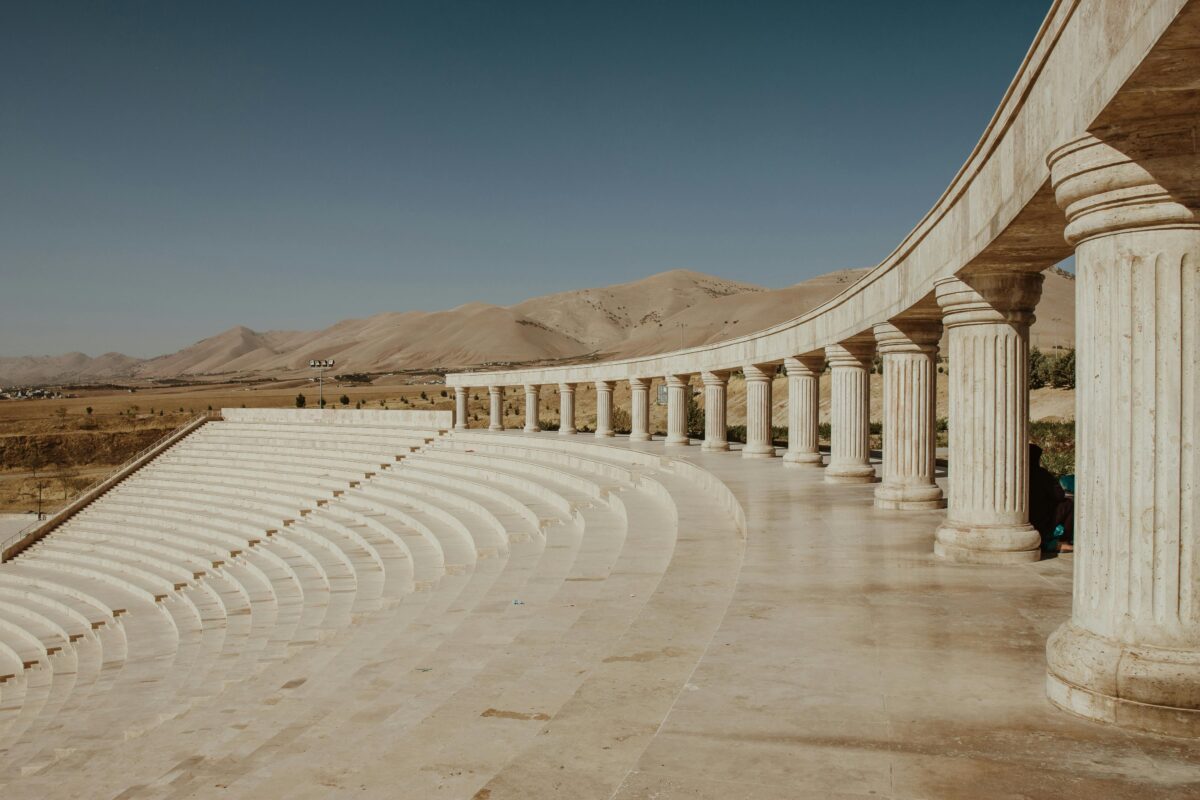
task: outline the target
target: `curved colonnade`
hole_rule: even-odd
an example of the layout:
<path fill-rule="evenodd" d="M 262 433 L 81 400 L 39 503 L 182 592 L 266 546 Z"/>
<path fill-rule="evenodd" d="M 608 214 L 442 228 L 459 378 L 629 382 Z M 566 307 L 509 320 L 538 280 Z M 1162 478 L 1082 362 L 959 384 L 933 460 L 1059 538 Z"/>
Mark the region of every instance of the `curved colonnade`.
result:
<path fill-rule="evenodd" d="M 491 429 L 499 429 L 504 388 L 522 386 L 527 400 L 527 432 L 538 429 L 536 400 L 542 386 L 559 386 L 563 435 L 575 432 L 574 391 L 579 383 L 594 383 L 597 393 L 596 436 L 612 436 L 612 388 L 618 380 L 630 382 L 632 439 L 647 440 L 648 384 L 657 377 L 668 386 L 667 446 L 687 445 L 686 407 L 695 375 L 703 383 L 706 409 L 705 449 L 725 450 L 725 393 L 728 374 L 741 370 L 747 381 L 745 457 L 768 458 L 776 454 L 770 438 L 771 377 L 781 365 L 787 371 L 789 440 L 784 466 L 818 465 L 816 376 L 827 364 L 831 374 L 831 447 L 824 477 L 831 482 L 876 481 L 868 450 L 870 365 L 877 353 L 883 364 L 883 461 L 874 503 L 884 509 L 948 507 L 933 544 L 937 556 L 959 562 L 1020 564 L 1039 559 L 1039 538 L 1027 514 L 1028 334 L 1041 293 L 1041 272 L 1074 253 L 1078 278 L 1077 542 L 1074 613 L 1048 644 L 1048 693 L 1054 702 L 1083 716 L 1159 732 L 1200 736 L 1200 504 L 1194 491 L 1200 462 L 1195 419 L 1200 416 L 1200 354 L 1196 346 L 1200 301 L 1200 100 L 1194 86 L 1200 71 L 1200 5 L 1182 0 L 1080 0 L 1054 3 L 1022 66 L 974 151 L 931 211 L 881 264 L 838 296 L 797 318 L 749 336 L 653 356 L 579 365 L 448 375 L 456 391 L 457 428 L 465 427 L 468 388 L 486 385 L 492 397 Z M 949 361 L 949 481 L 945 498 L 933 476 L 935 360 L 944 329 Z"/>
<path fill-rule="evenodd" d="M 744 542 L 740 507 L 723 485 L 692 465 L 607 447 L 469 433 L 446 435 L 450 414 L 424 429 L 372 421 L 329 425 L 355 412 L 298 423 L 301 413 L 233 410 L 192 434 L 0 569 L 0 779 L 6 796 L 72 797 L 165 792 L 180 793 L 234 784 L 243 797 L 293 797 L 329 784 L 330 769 L 373 784 L 372 772 L 397 769 L 396 753 L 403 753 L 410 797 L 450 787 L 456 797 L 538 773 L 611 793 L 632 767 L 717 628 L 733 587 Z M 571 730 L 567 708 L 598 703 L 649 733 L 619 738 L 606 762 L 567 775 L 537 754 L 551 741 L 567 749 L 594 735 L 593 726 Z M 691 608 L 688 631 L 672 636 L 673 662 L 666 668 L 630 657 L 657 622 L 662 608 Z M 634 674 L 654 689 L 633 698 L 610 673 Z M 551 715 L 558 721 L 552 740 L 542 727 Z M 449 769 L 454 758 L 478 769 Z"/>

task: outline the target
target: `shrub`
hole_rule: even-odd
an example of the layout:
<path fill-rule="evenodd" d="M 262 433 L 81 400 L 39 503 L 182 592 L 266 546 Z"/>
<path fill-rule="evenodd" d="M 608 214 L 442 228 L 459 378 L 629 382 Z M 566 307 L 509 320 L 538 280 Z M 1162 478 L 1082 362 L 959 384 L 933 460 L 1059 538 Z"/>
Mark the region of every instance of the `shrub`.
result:
<path fill-rule="evenodd" d="M 306 405 L 306 399 L 305 394 L 301 393 L 296 396 L 295 401 L 295 406 L 298 408 L 304 408 Z"/>
<path fill-rule="evenodd" d="M 87 406 L 85 410 L 86 415 L 91 416 L 93 413 L 93 407 L 89 406 Z"/>
<path fill-rule="evenodd" d="M 439 395 L 443 398 L 447 398 L 448 394 L 446 390 L 442 390 Z"/>
<path fill-rule="evenodd" d="M 612 428 L 616 433 L 627 434 L 631 432 L 632 424 L 630 413 L 623 408 L 619 407 L 613 407 L 611 417 Z"/>
<path fill-rule="evenodd" d="M 344 406 L 348 406 L 350 402 L 350 398 L 346 394 L 342 394 L 339 399 L 340 404 Z"/>
<path fill-rule="evenodd" d="M 560 428 L 560 424 L 558 420 L 539 420 L 539 427 L 545 431 L 558 431 Z"/>

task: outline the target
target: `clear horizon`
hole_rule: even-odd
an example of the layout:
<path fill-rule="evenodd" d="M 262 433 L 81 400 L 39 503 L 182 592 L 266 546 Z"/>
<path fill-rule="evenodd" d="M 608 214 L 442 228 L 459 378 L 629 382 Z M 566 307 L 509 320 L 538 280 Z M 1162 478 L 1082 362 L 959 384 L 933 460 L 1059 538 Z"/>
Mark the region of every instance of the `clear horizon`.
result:
<path fill-rule="evenodd" d="M 548 293 L 626 282 L 678 267 L 776 288 L 831 270 L 876 265 L 933 205 L 981 135 L 1050 5 L 1044 0 L 973 9 L 946 0 L 903 6 L 881 3 L 807 9 L 797 4 L 589 3 L 364 3 L 342 8 L 318 4 L 30 4 L 6 8 L 0 53 L 0 177 L 7 189 L 0 201 L 0 356 L 119 352 L 139 358 L 169 353 L 238 324 L 257 330 L 322 328 L 339 320 L 387 311 L 434 310 L 479 301 L 508 305 Z"/>

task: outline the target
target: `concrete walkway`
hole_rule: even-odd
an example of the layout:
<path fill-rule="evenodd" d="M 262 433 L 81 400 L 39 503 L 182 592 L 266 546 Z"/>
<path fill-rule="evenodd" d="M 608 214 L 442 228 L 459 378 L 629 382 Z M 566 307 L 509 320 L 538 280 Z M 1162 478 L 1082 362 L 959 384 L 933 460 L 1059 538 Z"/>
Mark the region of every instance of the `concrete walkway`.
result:
<path fill-rule="evenodd" d="M 943 564 L 932 557 L 933 532 L 943 512 L 889 512 L 872 508 L 872 486 L 826 485 L 819 469 L 785 468 L 776 460 L 741 459 L 735 453 L 707 454 L 694 447 L 668 450 L 717 475 L 742 502 L 748 521 L 748 546 L 731 605 L 716 637 L 618 798 L 1095 798 L 1200 798 L 1200 748 L 1188 740 L 1133 734 L 1075 718 L 1052 707 L 1044 695 L 1045 640 L 1070 611 L 1072 562 L 1070 556 L 1014 568 Z M 638 448 L 664 453 L 663 445 L 651 443 Z"/>

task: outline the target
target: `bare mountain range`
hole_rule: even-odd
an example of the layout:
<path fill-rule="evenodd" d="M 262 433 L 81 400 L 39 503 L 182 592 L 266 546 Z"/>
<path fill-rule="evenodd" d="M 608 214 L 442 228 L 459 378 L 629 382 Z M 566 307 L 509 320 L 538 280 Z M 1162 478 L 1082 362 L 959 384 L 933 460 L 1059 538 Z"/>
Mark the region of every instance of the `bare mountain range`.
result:
<path fill-rule="evenodd" d="M 143 360 L 111 352 L 93 358 L 81 353 L 0 359 L 0 385 L 102 382 L 116 380 L 163 378 L 208 379 L 288 375 L 304 369 L 311 358 L 335 358 L 339 372 L 383 372 L 402 369 L 464 368 L 499 363 L 517 363 L 641 355 L 725 340 L 788 320 L 838 294 L 867 270 L 840 270 L 780 289 L 770 289 L 685 270 L 674 270 L 629 283 L 552 294 L 504 307 L 476 302 L 443 311 L 387 312 L 361 319 L 344 320 L 320 331 L 255 331 L 240 325 L 168 355 Z M 1033 332 L 1035 347 L 1072 346 L 1074 334 L 1074 279 L 1068 272 L 1049 271 Z"/>

